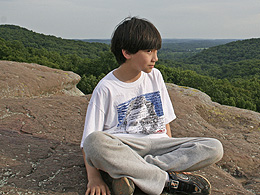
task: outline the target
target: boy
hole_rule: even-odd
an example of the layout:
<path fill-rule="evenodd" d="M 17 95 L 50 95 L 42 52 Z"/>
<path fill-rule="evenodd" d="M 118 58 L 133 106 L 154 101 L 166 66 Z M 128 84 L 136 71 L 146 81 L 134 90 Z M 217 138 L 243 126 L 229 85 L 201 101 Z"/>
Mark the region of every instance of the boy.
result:
<path fill-rule="evenodd" d="M 92 95 L 87 111 L 83 136 L 81 144 L 88 176 L 88 182 L 86 194 L 110 194 L 109 188 L 102 179 L 99 170 L 106 172 L 114 179 L 112 187 L 115 194 L 133 194 L 135 184 L 145 193 L 158 195 L 165 191 L 171 193 L 180 192 L 186 194 L 210 194 L 210 184 L 204 177 L 183 172 L 197 170 L 217 162 L 222 158 L 223 150 L 221 143 L 217 140 L 208 138 L 171 138 L 170 122 L 176 118 L 170 99 L 161 74 L 158 70 L 154 68 L 157 59 L 157 50 L 161 48 L 161 36 L 157 29 L 147 20 L 134 17 L 127 18 L 117 26 L 111 41 L 111 50 L 120 66 L 102 79 L 96 87 Z"/>

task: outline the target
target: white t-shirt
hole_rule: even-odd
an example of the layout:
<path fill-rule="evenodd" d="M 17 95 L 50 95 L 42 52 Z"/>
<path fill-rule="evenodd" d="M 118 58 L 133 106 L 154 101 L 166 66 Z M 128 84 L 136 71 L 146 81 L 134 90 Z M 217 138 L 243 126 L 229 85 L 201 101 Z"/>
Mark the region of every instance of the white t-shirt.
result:
<path fill-rule="evenodd" d="M 113 75 L 113 71 L 106 75 L 98 84 L 93 92 L 91 99 L 88 106 L 85 122 L 84 130 L 81 143 L 81 147 L 83 147 L 84 139 L 90 134 L 95 131 L 103 131 L 116 136 L 133 137 L 143 137 L 152 138 L 167 137 L 166 130 L 166 125 L 176 118 L 164 81 L 159 69 L 153 68 L 153 70 L 149 73 L 142 72 L 140 78 L 134 82 L 130 83 L 126 83 L 119 80 Z"/>

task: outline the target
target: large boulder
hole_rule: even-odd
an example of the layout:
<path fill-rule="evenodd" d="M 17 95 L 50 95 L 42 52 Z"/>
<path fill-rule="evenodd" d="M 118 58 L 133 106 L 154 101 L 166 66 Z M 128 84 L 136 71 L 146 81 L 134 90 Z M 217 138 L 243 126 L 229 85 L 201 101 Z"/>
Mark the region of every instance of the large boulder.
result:
<path fill-rule="evenodd" d="M 81 151 L 79 146 L 83 130 L 85 114 L 90 97 L 81 93 L 64 93 L 64 88 L 71 89 L 75 89 L 80 77 L 72 73 L 54 69 L 38 65 L 12 62 L 0 61 L 1 72 L 0 83 L 1 98 L 0 103 L 0 190 L 2 194 L 64 194 L 68 195 L 85 194 L 87 178 Z M 198 172 L 209 179 L 213 186 L 212 195 L 233 194 L 259 194 L 260 182 L 259 171 L 260 158 L 259 154 L 260 142 L 260 113 L 221 105 L 211 101 L 210 97 L 195 89 L 179 86 L 172 84 L 166 84 L 178 118 L 170 124 L 174 137 L 194 136 L 211 137 L 219 139 L 223 144 L 225 152 L 223 159 L 219 162 Z M 16 90 L 11 89 L 16 86 Z"/>
<path fill-rule="evenodd" d="M 46 96 L 66 94 L 71 95 L 84 95 L 80 90 L 76 88 L 76 84 L 80 81 L 80 76 L 72 72 L 53 69 L 48 67 L 35 64 L 21 63 L 14 62 L 10 61 L 0 61 L 0 98 L 6 98 L 33 97 Z"/>

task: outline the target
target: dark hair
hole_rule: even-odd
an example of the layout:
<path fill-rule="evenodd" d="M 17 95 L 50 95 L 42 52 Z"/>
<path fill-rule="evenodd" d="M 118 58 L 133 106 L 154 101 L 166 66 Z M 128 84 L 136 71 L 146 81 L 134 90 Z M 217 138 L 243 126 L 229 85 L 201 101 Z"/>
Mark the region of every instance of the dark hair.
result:
<path fill-rule="evenodd" d="M 116 28 L 112 36 L 111 45 L 111 50 L 115 56 L 117 61 L 119 65 L 123 64 L 126 60 L 122 53 L 122 49 L 127 50 L 129 53 L 134 54 L 138 52 L 140 50 L 151 49 L 155 49 L 159 50 L 161 47 L 161 37 L 159 32 L 153 24 L 145 19 L 140 19 L 136 17 L 129 17 L 125 19 L 124 19 Z"/>

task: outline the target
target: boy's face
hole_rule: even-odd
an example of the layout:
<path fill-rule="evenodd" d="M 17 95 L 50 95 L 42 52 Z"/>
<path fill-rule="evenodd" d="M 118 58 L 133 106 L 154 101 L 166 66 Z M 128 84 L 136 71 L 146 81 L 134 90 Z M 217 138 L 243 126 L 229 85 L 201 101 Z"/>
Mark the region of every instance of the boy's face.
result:
<path fill-rule="evenodd" d="M 131 58 L 130 59 L 132 65 L 132 69 L 133 68 L 138 71 L 142 71 L 147 73 L 151 72 L 155 65 L 155 64 L 158 60 L 157 54 L 157 50 L 153 49 L 149 49 L 145 50 L 140 50 L 136 53 L 134 54 L 130 54 Z"/>

